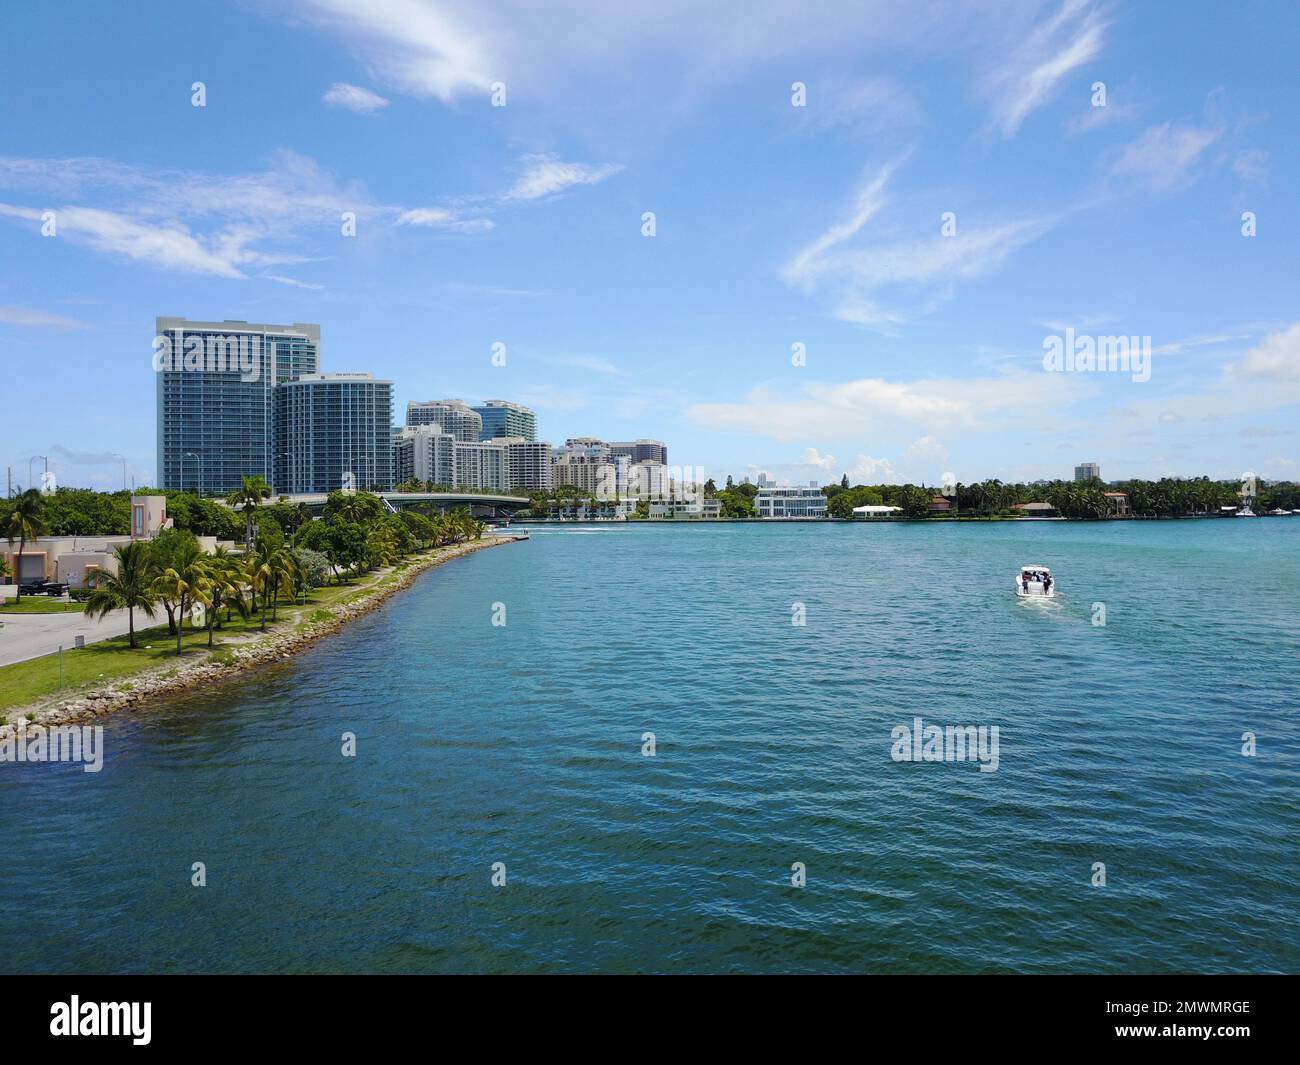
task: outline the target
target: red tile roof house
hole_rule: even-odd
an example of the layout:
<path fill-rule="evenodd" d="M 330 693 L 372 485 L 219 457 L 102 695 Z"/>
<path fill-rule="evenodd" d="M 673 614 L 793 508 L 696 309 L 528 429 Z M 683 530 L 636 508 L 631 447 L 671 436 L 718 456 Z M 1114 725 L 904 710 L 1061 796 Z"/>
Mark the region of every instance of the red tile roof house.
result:
<path fill-rule="evenodd" d="M 1042 515 L 1055 513 L 1055 509 L 1052 504 L 1045 502 L 1031 502 L 1012 505 L 1011 509 L 1034 515 Z"/>
<path fill-rule="evenodd" d="M 931 498 L 928 508 L 929 513 L 947 513 L 951 508 L 951 502 L 946 498 L 940 495 L 936 495 Z"/>

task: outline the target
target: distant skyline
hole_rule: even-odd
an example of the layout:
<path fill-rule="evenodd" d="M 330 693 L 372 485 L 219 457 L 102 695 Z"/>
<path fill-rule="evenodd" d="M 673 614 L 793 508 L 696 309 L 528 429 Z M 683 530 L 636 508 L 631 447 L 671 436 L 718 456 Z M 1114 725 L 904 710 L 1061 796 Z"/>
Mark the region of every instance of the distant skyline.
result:
<path fill-rule="evenodd" d="M 8 10 L 0 60 L 0 334 L 6 368 L 0 461 L 26 487 L 30 457 L 45 454 L 60 483 L 121 488 L 123 461 L 139 486 L 155 480 L 155 391 L 150 348 L 155 316 L 320 323 L 322 372 L 368 372 L 395 383 L 395 411 L 416 399 L 512 400 L 536 410 L 538 439 L 665 440 L 673 463 L 702 467 L 707 477 L 870 482 L 1070 479 L 1077 464 L 1097 461 L 1107 479 L 1172 476 L 1299 478 L 1300 322 L 1296 282 L 1300 22 L 1293 2 L 1168 5 L 1020 0 L 991 5 L 950 2 L 525 4 L 390 0 L 249 0 L 174 7 L 150 1 L 110 7 L 79 2 Z M 1048 372 L 1043 353 L 1070 329 L 1078 338 L 1150 337 L 1149 381 L 1134 373 Z"/>

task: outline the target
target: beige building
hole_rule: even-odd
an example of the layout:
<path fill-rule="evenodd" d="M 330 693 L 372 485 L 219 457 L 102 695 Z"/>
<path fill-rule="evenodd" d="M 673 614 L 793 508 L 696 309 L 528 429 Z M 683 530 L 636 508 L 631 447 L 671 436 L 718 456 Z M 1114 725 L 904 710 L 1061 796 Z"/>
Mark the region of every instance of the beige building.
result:
<path fill-rule="evenodd" d="M 164 529 L 172 527 L 172 520 L 166 515 L 166 496 L 138 496 L 131 499 L 131 533 L 127 535 L 103 536 L 44 536 L 26 543 L 23 549 L 19 571 L 19 542 L 0 541 L 0 555 L 8 564 L 10 585 L 0 585 L 0 595 L 16 595 L 16 584 L 44 580 L 68 584 L 73 588 L 86 588 L 89 576 L 96 570 L 105 569 L 115 573 L 114 547 L 136 540 L 150 539 Z M 213 551 L 217 542 L 215 537 L 197 537 L 204 552 Z"/>

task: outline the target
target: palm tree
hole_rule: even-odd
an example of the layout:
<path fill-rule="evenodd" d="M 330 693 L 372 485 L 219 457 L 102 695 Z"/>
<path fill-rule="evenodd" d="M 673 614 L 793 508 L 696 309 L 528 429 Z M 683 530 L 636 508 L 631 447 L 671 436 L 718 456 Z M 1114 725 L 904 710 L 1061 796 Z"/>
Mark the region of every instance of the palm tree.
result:
<path fill-rule="evenodd" d="M 298 583 L 302 576 L 302 572 L 293 553 L 286 549 L 280 548 L 272 551 L 268 559 L 271 570 L 270 588 L 272 595 L 272 620 L 275 621 L 278 611 L 278 598 L 282 591 L 295 598 Z"/>
<path fill-rule="evenodd" d="M 42 516 L 44 502 L 39 491 L 35 489 L 28 489 L 14 499 L 4 519 L 3 532 L 11 548 L 16 538 L 20 542 L 15 564 L 15 580 L 18 585 L 17 601 L 21 601 L 22 559 L 27 541 L 37 539 L 47 531 Z"/>
<path fill-rule="evenodd" d="M 272 562 L 273 552 L 263 547 L 257 547 L 246 555 L 244 574 L 245 579 L 250 586 L 254 597 L 254 610 L 257 610 L 256 596 L 261 593 L 261 627 L 264 631 L 266 624 L 266 606 L 270 589 L 275 582 L 275 572 Z"/>
<path fill-rule="evenodd" d="M 209 608 L 206 613 L 206 627 L 208 631 L 208 647 L 213 647 L 213 633 L 215 625 L 219 623 L 219 611 L 224 605 L 229 621 L 232 610 L 240 613 L 241 617 L 247 618 L 249 609 L 242 593 L 245 581 L 243 570 L 238 560 L 222 547 L 217 547 L 212 555 L 204 558 L 201 563 L 208 585 Z"/>
<path fill-rule="evenodd" d="M 113 609 L 128 609 L 129 635 L 129 648 L 137 648 L 134 626 L 134 609 L 139 608 L 148 618 L 153 616 L 159 595 L 152 585 L 158 574 L 149 545 L 142 540 L 116 546 L 114 552 L 118 568 L 115 574 L 102 569 L 95 571 L 91 581 L 92 590 L 84 609 L 85 614 L 102 618 Z"/>
<path fill-rule="evenodd" d="M 211 600 L 208 591 L 210 585 L 206 570 L 207 561 L 195 544 L 194 550 L 181 553 L 173 564 L 155 578 L 154 587 L 159 596 L 168 598 L 177 604 L 177 623 L 176 627 L 177 655 L 181 655 L 184 618 L 190 607 L 196 602 L 210 608 Z"/>
<path fill-rule="evenodd" d="M 272 493 L 271 487 L 261 475 L 241 477 L 241 487 L 231 492 L 225 500 L 229 506 L 242 508 L 245 518 L 245 546 L 247 551 L 252 542 L 252 528 L 254 511 L 262 500 L 270 497 Z"/>

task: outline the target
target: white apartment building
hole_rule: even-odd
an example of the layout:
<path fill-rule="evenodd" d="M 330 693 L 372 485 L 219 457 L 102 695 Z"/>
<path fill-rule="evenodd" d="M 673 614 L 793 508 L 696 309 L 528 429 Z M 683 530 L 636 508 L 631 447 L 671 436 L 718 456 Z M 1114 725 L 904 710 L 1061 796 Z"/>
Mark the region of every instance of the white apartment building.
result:
<path fill-rule="evenodd" d="M 754 500 L 754 504 L 758 518 L 778 519 L 789 518 L 821 518 L 827 515 L 827 502 L 823 491 L 814 482 L 807 487 L 797 487 L 766 485 L 759 488 Z"/>
<path fill-rule="evenodd" d="M 497 442 L 466 442 L 457 440 L 454 444 L 456 487 L 506 492 L 510 489 L 510 473 L 508 452 L 505 446 Z"/>
<path fill-rule="evenodd" d="M 394 443 L 395 484 L 402 484 L 412 480 L 450 487 L 456 485 L 455 454 L 455 438 L 438 424 L 432 423 L 414 426 L 406 426 L 399 430 Z"/>
<path fill-rule="evenodd" d="M 568 438 L 562 447 L 554 449 L 552 472 L 553 486 L 572 485 L 601 499 L 622 499 L 628 497 L 631 460 L 627 455 L 615 455 L 608 444 L 595 437 Z"/>
<path fill-rule="evenodd" d="M 550 491 L 554 484 L 552 471 L 553 453 L 550 443 L 529 440 L 520 436 L 496 437 L 486 442 L 506 447 L 511 489 L 521 491 Z"/>
<path fill-rule="evenodd" d="M 505 492 L 512 488 L 510 453 L 508 441 L 460 441 L 437 422 L 421 424 L 400 429 L 392 449 L 396 483 L 401 484 L 412 480 L 455 488 L 469 488 Z"/>
<path fill-rule="evenodd" d="M 457 440 L 464 442 L 477 442 L 482 438 L 483 416 L 462 400 L 449 399 L 422 402 L 410 401 L 407 406 L 406 425 L 413 426 L 435 424 L 440 426 Z"/>

